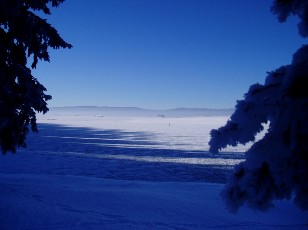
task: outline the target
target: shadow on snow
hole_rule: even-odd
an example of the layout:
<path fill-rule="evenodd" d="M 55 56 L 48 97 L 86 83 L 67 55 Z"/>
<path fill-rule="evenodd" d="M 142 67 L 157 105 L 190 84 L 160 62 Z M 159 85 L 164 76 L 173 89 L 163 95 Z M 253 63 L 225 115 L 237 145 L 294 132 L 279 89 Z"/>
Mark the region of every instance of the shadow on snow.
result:
<path fill-rule="evenodd" d="M 39 134 L 29 134 L 28 141 L 28 149 L 18 149 L 17 154 L 6 154 L 0 162 L 0 173 L 26 173 L 61 175 L 69 175 L 90 176 L 102 178 L 124 180 L 165 181 L 185 181 L 194 182 L 199 181 L 220 183 L 226 181 L 228 173 L 232 170 L 233 165 L 232 161 L 244 159 L 242 154 L 229 153 L 217 154 L 213 155 L 206 151 L 201 151 L 179 150 L 165 142 L 156 142 L 152 141 L 155 134 L 143 132 L 129 132 L 121 130 L 101 130 L 79 127 L 72 127 L 50 124 L 39 124 Z"/>

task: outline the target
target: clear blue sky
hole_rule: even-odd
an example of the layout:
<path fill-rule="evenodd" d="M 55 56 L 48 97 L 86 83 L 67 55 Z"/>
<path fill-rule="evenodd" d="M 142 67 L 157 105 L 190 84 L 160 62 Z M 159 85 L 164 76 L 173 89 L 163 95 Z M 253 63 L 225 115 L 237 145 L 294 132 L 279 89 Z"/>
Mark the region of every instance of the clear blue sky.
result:
<path fill-rule="evenodd" d="M 267 72 L 290 63 L 293 54 L 305 41 L 297 34 L 297 18 L 292 18 L 286 23 L 279 23 L 275 16 L 270 13 L 271 0 L 248 1 L 244 0 L 81 0 L 66 0 L 60 7 L 53 10 L 53 14 L 46 19 L 54 26 L 65 40 L 75 46 L 71 49 L 50 51 L 51 63 L 40 62 L 34 74 L 48 89 L 47 93 L 54 97 L 48 106 L 68 106 L 85 105 L 108 106 L 132 106 L 157 109 L 185 107 L 230 108 L 235 106 L 237 100 L 242 99 L 249 86 L 257 82 L 263 83 Z"/>

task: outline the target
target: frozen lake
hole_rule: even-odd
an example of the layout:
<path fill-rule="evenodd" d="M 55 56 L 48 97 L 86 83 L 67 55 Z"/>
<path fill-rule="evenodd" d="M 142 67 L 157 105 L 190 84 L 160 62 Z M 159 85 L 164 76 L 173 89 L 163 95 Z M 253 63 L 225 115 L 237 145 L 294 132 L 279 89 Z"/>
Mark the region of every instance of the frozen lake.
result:
<path fill-rule="evenodd" d="M 16 171 L 25 173 L 29 170 L 33 173 L 40 174 L 44 173 L 59 175 L 89 175 L 102 178 L 126 180 L 161 181 L 182 181 L 225 182 L 228 174 L 233 166 L 242 160 L 245 147 L 227 150 L 219 154 L 212 154 L 207 151 L 210 130 L 218 127 L 226 122 L 227 117 L 203 117 L 169 118 L 147 117 L 111 117 L 81 116 L 49 116 L 39 118 L 39 134 L 30 134 L 28 140 L 28 148 L 19 150 L 15 157 L 6 156 L 4 160 L 14 161 L 14 168 L 9 167 L 13 162 L 5 164 L 1 167 L 0 172 L 12 172 Z M 35 168 L 33 162 L 37 162 Z M 16 161 L 16 157 L 21 159 Z"/>
<path fill-rule="evenodd" d="M 227 120 L 228 116 L 168 117 L 146 116 L 142 117 L 126 116 L 103 116 L 95 114 L 80 114 L 76 113 L 52 113 L 38 118 L 39 126 L 39 134 L 29 134 L 27 149 L 21 149 L 15 154 L 3 155 L 0 164 L 0 172 L 1 194 L 0 219 L 3 229 L 194 229 L 217 228 L 248 229 L 280 228 L 289 229 L 308 227 L 308 215 L 295 208 L 290 202 L 277 202 L 277 207 L 267 213 L 260 213 L 244 208 L 236 215 L 227 213 L 220 198 L 219 193 L 233 166 L 243 160 L 243 152 L 250 146 L 243 146 L 236 148 L 226 148 L 221 154 L 211 154 L 207 151 L 210 129 L 221 127 Z"/>

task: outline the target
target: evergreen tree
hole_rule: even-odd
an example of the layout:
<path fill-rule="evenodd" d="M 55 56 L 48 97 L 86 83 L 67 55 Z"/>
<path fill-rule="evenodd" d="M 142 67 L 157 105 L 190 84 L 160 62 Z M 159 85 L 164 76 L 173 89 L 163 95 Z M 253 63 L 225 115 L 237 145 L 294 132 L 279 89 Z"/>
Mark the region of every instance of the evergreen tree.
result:
<path fill-rule="evenodd" d="M 235 111 L 225 126 L 211 132 L 210 151 L 215 152 L 229 145 L 235 146 L 240 143 L 244 144 L 255 139 L 255 135 L 263 129 L 262 123 L 269 123 L 269 130 L 261 140 L 255 143 L 246 153 L 246 159 L 236 167 L 222 194 L 228 209 L 235 212 L 244 204 L 259 210 L 266 210 L 273 206 L 273 199 L 293 199 L 296 205 L 304 210 L 308 210 L 308 89 L 308 45 L 304 45 L 294 54 L 292 63 L 269 73 L 263 85 L 257 84 L 251 86 L 244 99 L 238 102 Z M 275 0 L 272 9 L 272 13 L 277 14 L 280 21 L 285 21 L 289 15 L 297 15 L 300 19 L 298 26 L 300 35 L 308 38 L 308 0 L 289 0 L 285 1 Z"/>
<path fill-rule="evenodd" d="M 25 141 L 30 127 L 32 131 L 37 131 L 36 116 L 36 112 L 46 113 L 48 110 L 46 102 L 51 99 L 51 96 L 45 94 L 46 89 L 37 79 L 32 76 L 30 68 L 36 68 L 38 60 L 49 61 L 48 47 L 56 49 L 61 48 L 71 48 L 72 46 L 64 41 L 59 35 L 57 31 L 44 19 L 40 18 L 35 12 L 48 15 L 50 12 L 50 7 L 57 7 L 65 0 L 0 0 L 0 147 L 3 154 L 8 151 L 15 152 L 17 147 L 26 147 Z M 27 66 L 27 62 L 31 58 L 31 67 Z"/>

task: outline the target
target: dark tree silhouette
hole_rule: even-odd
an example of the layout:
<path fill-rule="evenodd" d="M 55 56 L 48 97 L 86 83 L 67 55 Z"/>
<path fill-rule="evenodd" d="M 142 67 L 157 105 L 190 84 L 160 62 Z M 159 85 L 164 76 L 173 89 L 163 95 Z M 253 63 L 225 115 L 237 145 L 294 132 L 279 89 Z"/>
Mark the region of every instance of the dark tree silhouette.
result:
<path fill-rule="evenodd" d="M 282 67 L 268 74 L 264 85 L 256 84 L 251 86 L 244 99 L 238 102 L 234 113 L 225 126 L 211 132 L 210 151 L 215 152 L 229 145 L 236 146 L 237 144 L 255 140 L 255 135 L 263 129 L 262 123 L 269 123 L 269 130 L 261 140 L 255 143 L 246 153 L 245 161 L 237 165 L 222 194 L 228 209 L 235 212 L 244 204 L 259 210 L 266 210 L 273 206 L 273 201 L 280 199 L 293 199 L 296 205 L 304 210 L 308 210 L 308 89 L 308 45 L 305 45 L 294 54 L 292 64 Z M 308 0 L 275 0 L 272 6 L 272 12 L 277 15 L 281 22 L 285 21 L 289 15 L 296 15 L 301 19 L 298 25 L 300 36 L 308 37 Z"/>
<path fill-rule="evenodd" d="M 50 100 L 51 96 L 45 94 L 46 88 L 35 79 L 31 74 L 31 70 L 27 65 L 28 58 L 33 58 L 30 68 L 36 68 L 38 60 L 49 61 L 48 47 L 56 49 L 61 48 L 71 48 L 72 46 L 64 41 L 59 35 L 57 31 L 45 20 L 36 15 L 35 12 L 40 12 L 40 14 L 50 14 L 50 7 L 57 7 L 65 0 L 0 0 L 0 147 L 3 154 L 8 151 L 15 152 L 17 147 L 26 147 L 25 140 L 30 126 L 33 131 L 37 131 L 36 116 L 36 112 L 46 113 L 48 110 L 46 101 Z"/>

